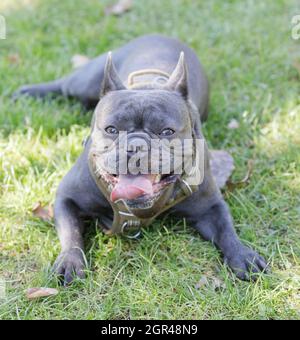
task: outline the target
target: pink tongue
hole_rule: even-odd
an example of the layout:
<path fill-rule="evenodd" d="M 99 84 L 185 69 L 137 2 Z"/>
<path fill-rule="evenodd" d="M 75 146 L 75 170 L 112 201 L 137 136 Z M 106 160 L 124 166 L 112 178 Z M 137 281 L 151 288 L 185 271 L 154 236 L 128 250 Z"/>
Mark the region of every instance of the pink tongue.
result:
<path fill-rule="evenodd" d="M 153 194 L 152 177 L 151 175 L 120 175 L 119 180 L 117 184 L 111 193 L 111 201 L 114 202 L 120 199 L 134 199 L 139 197 L 145 194 Z"/>

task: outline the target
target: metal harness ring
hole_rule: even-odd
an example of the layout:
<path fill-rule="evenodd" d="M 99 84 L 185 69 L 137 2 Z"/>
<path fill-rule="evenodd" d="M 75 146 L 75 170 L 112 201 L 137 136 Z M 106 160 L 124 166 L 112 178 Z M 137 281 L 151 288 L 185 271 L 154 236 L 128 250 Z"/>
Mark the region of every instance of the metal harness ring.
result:
<path fill-rule="evenodd" d="M 141 234 L 141 230 L 139 230 L 133 235 L 127 235 L 126 232 L 126 228 L 131 227 L 131 226 L 138 227 L 140 223 L 137 221 L 127 221 L 125 222 L 124 222 L 121 228 L 121 232 L 126 238 L 131 239 L 137 239 Z"/>

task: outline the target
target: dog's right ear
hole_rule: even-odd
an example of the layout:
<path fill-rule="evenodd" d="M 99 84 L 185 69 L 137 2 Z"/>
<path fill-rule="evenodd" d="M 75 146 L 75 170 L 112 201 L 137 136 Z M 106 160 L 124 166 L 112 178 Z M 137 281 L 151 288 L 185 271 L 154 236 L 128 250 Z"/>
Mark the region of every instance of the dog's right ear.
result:
<path fill-rule="evenodd" d="M 108 93 L 112 91 L 125 90 L 126 88 L 122 82 L 117 72 L 112 60 L 112 54 L 113 53 L 109 52 L 107 58 L 105 67 L 103 80 L 101 88 L 100 97 L 100 99 Z"/>
<path fill-rule="evenodd" d="M 165 89 L 178 92 L 179 93 L 186 99 L 188 98 L 188 72 L 187 65 L 185 61 L 185 57 L 184 52 L 181 52 L 179 58 L 178 63 L 170 78 L 168 82 L 165 86 Z"/>

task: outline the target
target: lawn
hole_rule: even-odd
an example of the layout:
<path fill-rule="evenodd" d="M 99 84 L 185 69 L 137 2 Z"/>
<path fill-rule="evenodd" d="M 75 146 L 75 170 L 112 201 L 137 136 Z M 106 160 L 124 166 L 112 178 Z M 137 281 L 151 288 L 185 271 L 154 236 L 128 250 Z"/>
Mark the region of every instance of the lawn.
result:
<path fill-rule="evenodd" d="M 291 38 L 291 18 L 300 12 L 300 6 L 294 1 L 285 0 L 241 1 L 143 0 L 135 1 L 133 9 L 120 17 L 104 16 L 104 8 L 112 1 L 48 0 L 0 0 L 0 14 L 5 15 L 7 24 L 7 40 L 0 40 L 0 279 L 6 286 L 6 296 L 0 297 L 0 319 L 241 319 L 300 319 L 300 40 L 296 41 Z M 270 274 L 261 277 L 254 283 L 241 282 L 233 277 L 222 263 L 219 252 L 203 240 L 182 221 L 157 221 L 138 242 L 116 237 L 110 238 L 102 234 L 94 222 L 86 238 L 88 261 L 90 265 L 87 279 L 67 288 L 60 287 L 51 273 L 51 266 L 60 250 L 53 224 L 38 219 L 32 215 L 32 208 L 39 200 L 44 206 L 53 203 L 57 186 L 82 150 L 82 141 L 88 134 L 92 112 L 84 113 L 79 104 L 62 99 L 45 102 L 27 99 L 14 103 L 9 97 L 21 84 L 51 80 L 71 71 L 71 57 L 76 54 L 84 54 L 92 57 L 119 46 L 132 38 L 151 32 L 158 32 L 180 38 L 196 50 L 206 69 L 211 86 L 210 118 L 203 128 L 211 148 L 230 150 L 237 165 L 232 179 L 241 180 L 247 171 L 247 162 L 254 159 L 254 170 L 248 186 L 223 191 L 232 211 L 238 233 L 243 241 L 257 250 L 267 258 L 272 270 Z M 36 301 L 27 301 L 24 292 L 28 287 L 42 287 L 59 288 L 58 296 Z M 229 129 L 228 125 L 233 118 L 239 122 L 238 129 Z"/>

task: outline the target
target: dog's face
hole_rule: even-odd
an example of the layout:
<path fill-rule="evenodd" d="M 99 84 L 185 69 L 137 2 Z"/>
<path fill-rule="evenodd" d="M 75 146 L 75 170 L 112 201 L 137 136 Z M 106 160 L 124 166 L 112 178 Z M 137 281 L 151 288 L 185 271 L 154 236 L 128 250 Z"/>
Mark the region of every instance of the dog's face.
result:
<path fill-rule="evenodd" d="M 127 90 L 121 82 L 111 61 L 108 60 L 106 68 L 101 99 L 95 111 L 91 137 L 92 142 L 91 151 L 96 176 L 104 182 L 111 201 L 115 202 L 120 199 L 124 200 L 129 208 L 140 218 L 146 218 L 157 214 L 172 196 L 177 179 L 183 175 L 182 164 L 183 158 L 179 157 L 179 165 L 176 159 L 176 152 L 182 153 L 184 140 L 192 140 L 192 125 L 190 109 L 187 99 L 187 82 L 186 67 L 182 56 L 167 85 L 159 89 L 135 90 Z"/>

